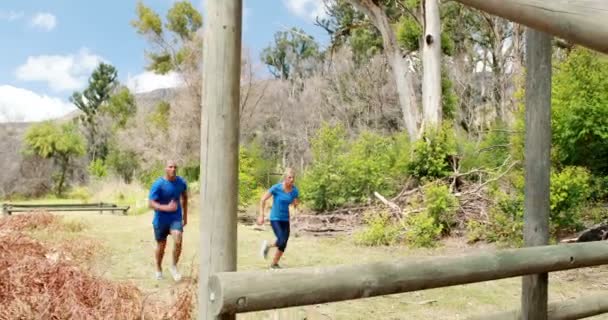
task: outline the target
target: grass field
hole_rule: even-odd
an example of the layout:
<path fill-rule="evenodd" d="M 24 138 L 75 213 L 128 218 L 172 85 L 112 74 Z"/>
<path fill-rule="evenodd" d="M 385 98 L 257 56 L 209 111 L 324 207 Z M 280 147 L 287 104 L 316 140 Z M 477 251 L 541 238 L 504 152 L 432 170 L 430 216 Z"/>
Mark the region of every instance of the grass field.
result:
<path fill-rule="evenodd" d="M 100 242 L 104 248 L 94 267 L 95 271 L 112 280 L 133 282 L 145 292 L 162 299 L 180 286 L 186 285 L 191 278 L 191 271 L 197 272 L 198 257 L 199 219 L 196 208 L 192 208 L 189 223 L 185 228 L 184 245 L 180 268 L 184 278 L 179 285 L 173 282 L 166 271 L 164 280 L 154 281 L 154 267 L 153 254 L 155 246 L 151 225 L 152 213 L 148 212 L 135 216 L 101 215 L 94 213 L 59 213 L 71 227 L 69 232 L 53 230 L 38 231 L 34 236 L 45 241 L 56 241 L 60 239 L 74 239 L 91 238 Z M 238 319 L 463 319 L 469 316 L 520 307 L 520 277 L 502 280 L 351 301 L 240 315 Z M 295 233 L 291 239 L 282 263 L 284 267 L 314 266 L 379 261 L 403 257 L 414 259 L 436 255 L 455 255 L 494 249 L 487 245 L 469 246 L 459 239 L 446 239 L 440 247 L 432 250 L 410 249 L 404 246 L 382 247 L 361 247 L 355 245 L 350 237 L 324 238 Z M 550 301 L 558 301 L 605 290 L 608 286 L 608 266 L 552 273 L 550 277 Z M 262 239 L 272 239 L 270 228 L 258 232 L 249 226 L 239 225 L 238 236 L 238 270 L 261 270 L 267 268 L 269 262 L 260 258 L 258 249 Z M 169 266 L 173 243 L 169 241 L 164 263 L 165 269 Z M 608 316 L 599 316 L 592 319 L 608 319 Z"/>

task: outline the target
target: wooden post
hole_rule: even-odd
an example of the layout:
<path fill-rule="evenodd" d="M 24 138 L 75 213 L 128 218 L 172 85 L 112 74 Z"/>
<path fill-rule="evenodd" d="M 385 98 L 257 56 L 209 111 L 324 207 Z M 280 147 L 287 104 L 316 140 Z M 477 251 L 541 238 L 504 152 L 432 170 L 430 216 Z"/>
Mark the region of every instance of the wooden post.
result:
<path fill-rule="evenodd" d="M 198 319 L 234 319 L 233 315 L 217 317 L 212 314 L 209 306 L 215 299 L 208 287 L 209 277 L 219 271 L 236 271 L 237 229 L 238 172 L 239 116 L 241 49 L 242 0 L 205 1 L 206 23 L 204 29 L 203 57 L 201 137 L 201 180 L 200 257 L 198 304 Z"/>
<path fill-rule="evenodd" d="M 531 29 L 526 29 L 526 66 L 527 70 L 526 79 L 525 102 L 526 111 L 525 156 L 525 198 L 524 221 L 524 246 L 548 245 L 549 241 L 550 181 L 551 121 L 551 62 L 552 54 L 551 37 L 545 33 Z M 548 285 L 548 273 L 522 277 L 522 316 L 524 320 L 540 320 L 547 319 Z"/>
<path fill-rule="evenodd" d="M 593 295 L 564 301 L 551 302 L 548 307 L 548 320 L 566 320 L 581 319 L 597 315 L 603 314 L 608 312 L 608 295 L 605 293 L 602 293 Z M 512 310 L 493 314 L 486 314 L 468 318 L 468 320 L 518 320 L 522 319 L 520 310 Z"/>
<path fill-rule="evenodd" d="M 604 241 L 581 243 L 513 249 L 459 256 L 439 257 L 431 257 L 424 259 L 404 259 L 366 264 L 300 268 L 276 270 L 225 272 L 216 273 L 211 277 L 209 286 L 215 297 L 212 307 L 214 314 L 229 314 L 317 304 L 406 292 L 500 279 L 538 273 L 564 270 L 599 265 L 608 264 L 608 246 Z"/>
<path fill-rule="evenodd" d="M 477 0 L 455 0 L 461 3 L 541 31 L 557 36 L 600 52 L 608 53 L 608 24 L 608 1 L 604 0 Z"/>

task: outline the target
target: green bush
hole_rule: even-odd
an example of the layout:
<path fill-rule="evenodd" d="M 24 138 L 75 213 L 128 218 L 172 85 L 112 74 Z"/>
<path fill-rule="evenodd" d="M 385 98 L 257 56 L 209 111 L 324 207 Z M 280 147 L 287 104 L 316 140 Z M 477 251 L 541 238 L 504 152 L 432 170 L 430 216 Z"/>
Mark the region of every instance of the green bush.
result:
<path fill-rule="evenodd" d="M 503 245 L 520 247 L 523 243 L 523 228 L 524 200 L 523 193 L 517 192 L 513 194 L 509 194 L 502 191 L 498 191 L 495 196 L 496 200 L 496 205 L 489 210 L 487 223 L 473 220 L 467 222 L 467 235 L 469 241 L 474 241 L 483 240 L 489 242 L 493 242 Z"/>
<path fill-rule="evenodd" d="M 564 231 L 575 230 L 579 229 L 582 224 L 579 215 L 580 209 L 586 202 L 590 195 L 590 175 L 587 170 L 581 167 L 566 167 L 560 172 L 553 172 L 551 175 L 551 186 L 550 190 L 551 210 L 550 216 L 552 225 L 555 229 Z"/>
<path fill-rule="evenodd" d="M 436 246 L 437 242 L 440 238 L 443 228 L 441 224 L 437 222 L 433 216 L 426 211 L 418 214 L 408 216 L 405 223 L 407 232 L 405 238 L 410 245 L 414 247 L 424 247 L 431 248 Z"/>
<path fill-rule="evenodd" d="M 96 178 L 103 178 L 107 176 L 107 167 L 103 160 L 101 159 L 96 159 L 89 163 L 88 168 L 89 175 Z"/>
<path fill-rule="evenodd" d="M 369 198 L 376 191 L 386 196 L 390 196 L 394 194 L 396 187 L 392 178 L 386 174 L 393 168 L 394 161 L 394 156 L 390 151 L 393 143 L 390 138 L 384 137 L 374 133 L 368 132 L 363 132 L 354 142 L 346 155 L 342 164 L 344 167 L 343 171 L 345 175 L 344 180 L 346 184 L 346 196 L 349 202 L 363 202 Z"/>
<path fill-rule="evenodd" d="M 70 199 L 76 199 L 82 201 L 86 203 L 87 202 L 91 199 L 92 195 L 89 190 L 86 187 L 82 186 L 80 187 L 75 187 L 71 189 L 67 196 Z"/>
<path fill-rule="evenodd" d="M 456 221 L 456 210 L 458 207 L 458 200 L 450 191 L 448 186 L 444 184 L 429 184 L 424 189 L 424 201 L 426 209 L 426 213 L 433 218 L 435 222 L 441 226 L 441 230 L 448 233 L 453 225 Z"/>
<path fill-rule="evenodd" d="M 572 51 L 564 61 L 556 66 L 552 86 L 552 137 L 559 161 L 564 165 L 577 166 L 583 166 L 589 169 L 594 175 L 604 175 L 608 174 L 608 120 L 608 60 L 603 56 L 588 49 L 578 47 Z"/>
<path fill-rule="evenodd" d="M 469 222 L 468 226 L 469 240 L 483 240 L 519 246 L 523 244 L 524 204 L 524 174 L 520 170 L 511 175 L 514 186 L 510 193 L 498 190 L 494 196 L 497 205 L 490 210 L 487 223 Z M 585 205 L 590 194 L 590 175 L 586 169 L 578 167 L 566 167 L 561 171 L 551 173 L 550 196 L 550 227 L 552 235 L 562 231 L 571 231 L 578 230 L 582 224 L 581 208 Z"/>
<path fill-rule="evenodd" d="M 346 149 L 346 131 L 341 125 L 333 126 L 324 125 L 316 134 L 311 141 L 313 161 L 312 165 L 305 173 L 300 183 L 302 199 L 306 202 L 311 209 L 319 211 L 328 210 L 335 208 L 347 202 L 345 186 L 346 176 L 343 163 Z"/>
<path fill-rule="evenodd" d="M 447 177 L 452 172 L 451 160 L 456 154 L 456 145 L 453 131 L 449 125 L 445 125 L 440 129 L 429 129 L 425 131 L 422 138 L 417 141 L 414 145 L 412 158 L 408 166 L 408 170 L 411 175 L 420 179 L 433 179 Z"/>
<path fill-rule="evenodd" d="M 182 167 L 180 171 L 182 176 L 186 181 L 191 182 L 197 181 L 199 180 L 200 172 L 200 162 L 198 161 L 193 161 L 188 163 L 183 166 Z"/>
<path fill-rule="evenodd" d="M 160 177 L 165 176 L 165 164 L 159 161 L 154 163 L 147 168 L 140 171 L 137 178 L 142 185 L 146 188 L 150 188 L 154 182 Z"/>
<path fill-rule="evenodd" d="M 131 183 L 136 172 L 139 168 L 139 158 L 136 152 L 129 150 L 123 150 L 116 147 L 111 147 L 107 159 L 107 164 L 110 169 L 127 184 Z M 159 173 L 158 167 L 162 167 L 162 176 L 164 173 L 164 165 L 160 164 L 157 164 L 154 173 Z M 148 176 L 146 179 L 153 179 L 150 181 L 146 181 L 150 184 L 156 179 Z"/>
<path fill-rule="evenodd" d="M 258 187 L 253 171 L 254 169 L 253 160 L 242 147 L 239 151 L 239 206 L 245 207 L 251 204 L 255 198 L 260 195 L 255 193 Z"/>
<path fill-rule="evenodd" d="M 589 196 L 591 200 L 598 202 L 604 202 L 608 200 L 608 176 L 594 176 L 596 175 L 590 177 L 590 192 Z"/>
<path fill-rule="evenodd" d="M 409 140 L 406 134 L 398 134 L 394 136 L 382 136 L 376 133 L 364 132 L 351 142 L 347 142 L 345 130 L 342 126 L 323 126 L 312 140 L 313 163 L 306 171 L 300 183 L 303 197 L 311 209 L 319 211 L 330 210 L 343 205 L 365 202 L 372 198 L 374 192 L 378 192 L 385 196 L 390 197 L 396 193 L 400 182 L 408 175 L 407 171 L 410 161 L 410 147 Z"/>
<path fill-rule="evenodd" d="M 391 245 L 397 243 L 402 227 L 398 224 L 393 222 L 390 214 L 386 212 L 370 212 L 365 215 L 364 221 L 366 225 L 365 229 L 355 234 L 355 243 L 367 246 L 374 246 Z"/>

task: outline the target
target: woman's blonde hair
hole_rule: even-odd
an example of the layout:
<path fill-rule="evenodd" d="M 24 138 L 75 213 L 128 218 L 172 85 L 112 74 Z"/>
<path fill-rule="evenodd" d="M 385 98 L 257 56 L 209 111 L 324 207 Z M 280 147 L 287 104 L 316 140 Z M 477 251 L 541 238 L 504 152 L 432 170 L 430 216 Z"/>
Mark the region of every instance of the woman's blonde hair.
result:
<path fill-rule="evenodd" d="M 290 167 L 289 167 L 285 169 L 283 176 L 285 178 L 289 175 L 293 176 L 294 178 L 296 173 L 294 169 Z"/>

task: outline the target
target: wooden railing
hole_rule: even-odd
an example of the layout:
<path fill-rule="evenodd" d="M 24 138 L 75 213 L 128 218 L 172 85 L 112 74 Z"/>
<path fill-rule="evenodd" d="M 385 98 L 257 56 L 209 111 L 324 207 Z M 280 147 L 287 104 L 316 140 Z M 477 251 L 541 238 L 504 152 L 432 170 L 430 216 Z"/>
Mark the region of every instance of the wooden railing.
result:
<path fill-rule="evenodd" d="M 101 214 L 105 211 L 110 211 L 111 213 L 120 212 L 125 216 L 130 207 L 128 206 L 119 206 L 115 204 L 102 202 L 100 203 L 96 203 L 76 204 L 72 203 L 68 204 L 22 204 L 4 203 L 2 206 L 3 215 L 11 215 L 12 213 L 38 211 L 42 210 L 51 212 L 56 211 L 56 212 L 63 211 L 97 211 Z"/>

